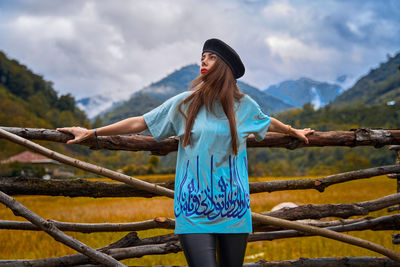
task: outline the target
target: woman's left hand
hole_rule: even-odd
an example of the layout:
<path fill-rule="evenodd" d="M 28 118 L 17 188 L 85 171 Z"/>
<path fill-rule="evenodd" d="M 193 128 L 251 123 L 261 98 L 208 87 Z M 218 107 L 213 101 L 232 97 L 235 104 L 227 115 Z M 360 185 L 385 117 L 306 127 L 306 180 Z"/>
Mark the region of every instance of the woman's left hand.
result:
<path fill-rule="evenodd" d="M 308 140 L 307 136 L 314 133 L 314 132 L 315 131 L 310 128 L 306 128 L 302 130 L 292 128 L 292 130 L 290 132 L 290 136 L 296 137 L 297 138 L 303 141 L 307 144 L 309 144 L 309 140 Z"/>

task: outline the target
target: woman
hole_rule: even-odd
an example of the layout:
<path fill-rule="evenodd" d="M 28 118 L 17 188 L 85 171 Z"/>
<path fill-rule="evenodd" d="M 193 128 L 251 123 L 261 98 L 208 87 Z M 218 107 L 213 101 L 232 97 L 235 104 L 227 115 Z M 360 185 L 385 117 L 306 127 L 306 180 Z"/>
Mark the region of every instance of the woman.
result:
<path fill-rule="evenodd" d="M 217 260 L 219 266 L 242 266 L 246 248 L 248 234 L 252 232 L 248 178 L 247 170 L 246 139 L 252 133 L 257 141 L 264 140 L 267 130 L 291 135 L 308 143 L 307 135 L 314 131 L 308 129 L 300 130 L 294 129 L 264 114 L 254 100 L 240 92 L 235 81 L 244 74 L 245 68 L 238 54 L 228 45 L 217 39 L 210 39 L 205 42 L 201 59 L 200 76 L 193 81 L 189 90 L 167 100 L 163 104 L 142 116 L 129 118 L 111 125 L 93 130 L 76 127 L 58 129 L 73 134 L 76 138 L 66 143 L 76 143 L 96 134 L 101 136 L 135 133 L 148 129 L 157 142 L 171 136 L 180 136 L 176 169 L 174 211 L 176 221 L 175 232 L 179 237 L 189 266 L 217 266 Z"/>

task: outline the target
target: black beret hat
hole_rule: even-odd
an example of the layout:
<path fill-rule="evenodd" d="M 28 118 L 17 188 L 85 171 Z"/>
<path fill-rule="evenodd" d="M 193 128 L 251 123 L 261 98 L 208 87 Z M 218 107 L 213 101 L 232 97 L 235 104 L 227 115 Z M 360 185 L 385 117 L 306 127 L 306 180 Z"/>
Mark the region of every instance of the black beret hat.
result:
<path fill-rule="evenodd" d="M 203 49 L 203 53 L 206 52 L 210 52 L 214 53 L 220 57 L 230 68 L 232 71 L 234 78 L 237 79 L 243 76 L 245 72 L 245 68 L 239 56 L 234 49 L 222 41 L 218 39 L 213 38 L 208 40 L 204 43 Z"/>

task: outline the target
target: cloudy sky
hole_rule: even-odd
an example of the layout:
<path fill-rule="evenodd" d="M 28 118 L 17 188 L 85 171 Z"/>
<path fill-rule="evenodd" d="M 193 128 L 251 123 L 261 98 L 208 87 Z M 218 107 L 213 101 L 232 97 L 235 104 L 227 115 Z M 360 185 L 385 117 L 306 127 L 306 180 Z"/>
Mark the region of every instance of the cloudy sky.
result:
<path fill-rule="evenodd" d="M 0 49 L 10 57 L 26 65 L 35 72 L 54 82 L 55 89 L 61 94 L 72 93 L 77 99 L 98 94 L 118 98 L 126 96 L 186 65 L 199 62 L 202 45 L 206 39 L 214 37 L 222 39 L 236 49 L 246 66 L 246 74 L 241 80 L 262 89 L 285 80 L 306 77 L 321 81 L 335 82 L 340 75 L 348 75 L 344 87 L 349 87 L 357 79 L 387 59 L 387 55 L 394 55 L 400 51 L 400 0 L 389 1 L 362 0 L 358 1 L 334 0 L 319 1 L 315 0 L 278 1 L 238 0 L 173 0 L 116 0 L 112 1 L 100 0 L 1 0 L 0 5 Z"/>

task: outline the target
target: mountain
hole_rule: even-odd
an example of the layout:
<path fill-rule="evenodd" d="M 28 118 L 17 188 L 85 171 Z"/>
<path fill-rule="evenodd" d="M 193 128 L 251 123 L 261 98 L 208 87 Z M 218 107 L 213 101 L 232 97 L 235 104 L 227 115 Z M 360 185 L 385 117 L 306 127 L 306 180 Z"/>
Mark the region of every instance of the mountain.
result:
<path fill-rule="evenodd" d="M 136 93 L 133 97 L 103 114 L 101 118 L 104 125 L 119 121 L 133 116 L 140 116 L 156 107 L 162 103 L 163 101 L 147 95 L 143 93 Z"/>
<path fill-rule="evenodd" d="M 132 115 L 136 115 L 143 114 L 139 108 L 137 108 L 138 101 L 149 101 L 153 103 L 161 103 L 167 99 L 185 90 L 189 87 L 191 81 L 196 77 L 194 73 L 198 73 L 199 66 L 194 64 L 175 71 L 163 79 L 144 88 L 130 96 L 130 100 L 138 96 L 138 99 L 134 99 L 134 110 Z M 96 116 L 104 117 L 106 122 L 115 121 L 114 115 L 120 118 L 122 114 L 116 115 L 121 110 L 124 114 L 129 109 L 130 109 L 133 103 L 128 104 L 129 101 L 121 101 L 120 98 L 112 98 L 112 93 L 106 96 L 98 95 L 81 99 L 77 101 L 78 107 L 84 110 L 92 120 Z M 141 95 L 146 95 L 148 99 L 143 99 Z M 160 100 L 155 102 L 154 100 Z M 153 108 L 156 106 L 150 106 Z"/>
<path fill-rule="evenodd" d="M 25 127 L 33 127 L 37 123 L 37 128 L 45 124 L 48 128 L 72 125 L 88 125 L 86 114 L 76 106 L 74 97 L 69 94 L 58 96 L 57 92 L 53 89 L 53 83 L 45 80 L 42 76 L 34 73 L 26 66 L 21 64 L 16 60 L 9 59 L 6 54 L 0 51 L 0 110 L 1 116 L 0 125 L 4 126 Z"/>
<path fill-rule="evenodd" d="M 332 107 L 350 106 L 359 105 L 373 105 L 386 103 L 390 105 L 400 102 L 400 74 L 399 70 L 400 62 L 400 52 L 396 56 L 392 57 L 389 56 L 387 62 L 381 63 L 379 67 L 371 70 L 368 74 L 359 79 L 354 86 L 347 90 L 331 103 Z"/>
<path fill-rule="evenodd" d="M 75 99 L 69 94 L 58 96 L 57 92 L 53 89 L 53 83 L 45 80 L 42 76 L 34 73 L 26 66 L 21 64 L 16 60 L 9 59 L 6 54 L 0 51 L 0 126 L 19 127 L 46 128 L 53 129 L 59 127 L 78 125 L 86 127 L 90 127 L 86 114 L 75 105 Z M 0 140 L 0 159 L 22 151 L 22 147 L 12 143 Z M 51 143 L 45 145 L 50 148 L 57 148 L 58 151 L 65 151 L 65 149 L 61 144 Z"/>
<path fill-rule="evenodd" d="M 105 124 L 111 123 L 127 117 L 141 115 L 162 103 L 169 98 L 187 90 L 190 86 L 190 82 L 196 78 L 199 74 L 199 65 L 193 64 L 175 71 L 171 74 L 157 82 L 153 83 L 132 95 L 130 99 L 115 107 L 103 115 L 102 119 Z M 273 114 L 293 107 L 292 105 L 285 103 L 281 100 L 243 82 L 238 81 L 238 86 L 243 93 L 247 94 L 257 101 L 263 111 L 267 114 Z"/>
<path fill-rule="evenodd" d="M 307 78 L 301 78 L 297 80 L 289 80 L 282 82 L 278 85 L 273 85 L 267 88 L 264 92 L 272 95 L 288 103 L 297 107 L 301 107 L 306 103 L 312 103 L 315 108 L 319 108 L 325 105 L 336 98 L 343 90 L 339 85 L 335 84 L 331 84 L 324 82 L 315 81 L 311 79 Z"/>
<path fill-rule="evenodd" d="M 150 85 L 144 88 L 138 92 L 133 95 L 134 98 L 137 94 L 144 94 L 150 97 L 158 100 L 163 101 L 182 92 L 187 90 L 190 86 L 190 82 L 198 76 L 200 67 L 196 64 L 192 64 L 175 71 L 171 74 L 157 82 Z"/>
<path fill-rule="evenodd" d="M 264 92 L 246 83 L 239 81 L 237 82 L 238 86 L 242 92 L 252 97 L 260 106 L 264 113 L 269 114 L 275 114 L 282 111 L 293 108 L 294 106 L 290 104 L 286 103 L 280 99 L 274 96 Z"/>

